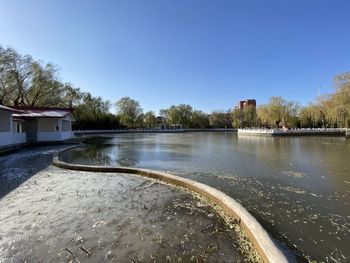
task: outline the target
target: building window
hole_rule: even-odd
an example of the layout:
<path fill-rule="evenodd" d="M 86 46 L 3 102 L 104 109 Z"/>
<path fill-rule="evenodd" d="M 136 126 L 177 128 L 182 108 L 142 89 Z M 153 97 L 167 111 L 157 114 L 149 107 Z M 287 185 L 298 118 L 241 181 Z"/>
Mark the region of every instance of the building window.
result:
<path fill-rule="evenodd" d="M 64 132 L 71 131 L 71 121 L 67 120 L 62 120 L 62 131 Z"/>

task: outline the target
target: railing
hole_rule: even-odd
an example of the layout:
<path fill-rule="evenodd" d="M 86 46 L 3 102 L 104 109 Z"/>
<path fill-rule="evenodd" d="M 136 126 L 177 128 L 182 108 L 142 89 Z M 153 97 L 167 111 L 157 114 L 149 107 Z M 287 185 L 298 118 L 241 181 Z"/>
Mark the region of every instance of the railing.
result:
<path fill-rule="evenodd" d="M 91 134 L 115 133 L 164 133 L 185 132 L 195 132 L 216 131 L 237 131 L 237 129 L 212 128 L 214 129 L 131 129 L 119 130 L 121 129 L 115 130 L 76 130 L 72 132 L 76 134 L 76 135 Z"/>
<path fill-rule="evenodd" d="M 280 135 L 287 134 L 321 134 L 342 133 L 346 134 L 345 133 L 347 129 L 345 128 L 311 128 L 291 129 L 287 130 L 281 129 L 264 129 L 254 128 L 251 128 L 247 129 L 238 129 L 238 133 L 245 134 L 264 134 L 277 135 L 282 134 Z"/>

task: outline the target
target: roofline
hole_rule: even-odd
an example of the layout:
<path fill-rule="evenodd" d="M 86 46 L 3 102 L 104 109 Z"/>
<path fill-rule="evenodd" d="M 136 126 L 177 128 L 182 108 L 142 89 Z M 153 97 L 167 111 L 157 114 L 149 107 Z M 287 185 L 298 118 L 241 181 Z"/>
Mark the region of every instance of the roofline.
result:
<path fill-rule="evenodd" d="M 14 121 L 23 122 L 27 121 L 23 118 L 14 117 L 13 120 Z"/>
<path fill-rule="evenodd" d="M 30 113 L 23 111 L 24 112 L 17 113 L 16 112 L 13 116 L 17 118 L 29 119 L 36 118 L 57 118 L 64 119 L 70 116 L 71 115 L 72 117 L 72 112 L 68 112 L 62 116 L 34 116 L 30 115 Z"/>
<path fill-rule="evenodd" d="M 66 119 L 64 118 L 68 117 L 68 115 L 60 116 L 31 116 L 22 115 L 18 116 L 13 116 L 17 118 L 30 119 L 35 118 L 39 119 L 46 118 L 63 119 Z"/>
<path fill-rule="evenodd" d="M 0 103 L 1 108 L 0 106 L 0 110 L 11 112 L 18 113 L 24 113 L 23 111 L 16 109 L 15 109 L 11 107 L 5 106 L 1 104 Z"/>
<path fill-rule="evenodd" d="M 10 108 L 17 110 L 36 110 L 41 111 L 39 110 L 45 111 L 56 110 L 69 111 L 71 114 L 74 110 L 74 108 L 57 107 L 40 107 L 24 106 L 11 106 Z"/>

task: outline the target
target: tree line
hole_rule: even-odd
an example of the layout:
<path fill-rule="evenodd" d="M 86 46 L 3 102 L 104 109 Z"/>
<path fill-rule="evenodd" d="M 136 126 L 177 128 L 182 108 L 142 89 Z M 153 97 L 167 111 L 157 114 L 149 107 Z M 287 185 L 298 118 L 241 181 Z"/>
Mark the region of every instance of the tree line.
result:
<path fill-rule="evenodd" d="M 281 97 L 271 97 L 268 103 L 257 107 L 253 106 L 247 106 L 242 109 L 238 108 L 214 111 L 208 114 L 200 110 L 194 109 L 191 105 L 185 104 L 173 105 L 168 108 L 159 110 L 159 117 L 152 111 L 144 112 L 138 101 L 128 97 L 122 98 L 115 103 L 82 91 L 70 83 L 62 82 L 59 76 L 59 70 L 54 64 L 36 60 L 29 55 L 21 55 L 13 49 L 0 46 L 0 104 L 10 106 L 55 107 L 66 107 L 72 103 L 74 110 L 74 129 L 109 129 L 132 128 L 154 128 L 160 125 L 170 126 L 175 125 L 185 128 L 222 128 L 263 127 L 279 127 L 283 126 L 296 127 L 350 127 L 350 72 L 335 76 L 334 80 L 335 92 L 317 98 L 315 102 L 303 107 L 298 102 L 288 101 Z M 110 112 L 113 105 L 116 109 L 115 114 Z"/>
<path fill-rule="evenodd" d="M 64 83 L 60 80 L 57 66 L 51 63 L 46 63 L 34 59 L 29 55 L 21 55 L 11 48 L 5 48 L 0 45 L 0 104 L 10 106 L 50 107 L 68 107 L 71 103 L 74 107 L 74 115 L 75 121 L 72 128 L 79 129 L 109 129 L 122 127 L 116 116 L 110 113 L 111 103 L 99 97 L 95 97 L 88 92 L 83 92 L 69 83 Z"/>
<path fill-rule="evenodd" d="M 271 97 L 267 103 L 257 107 L 249 106 L 242 109 L 236 109 L 232 110 L 233 127 L 239 128 L 250 127 L 263 127 L 276 128 L 284 126 L 292 128 L 346 128 L 350 127 L 350 71 L 334 76 L 334 85 L 335 89 L 334 93 L 318 96 L 315 102 L 303 107 L 298 102 L 288 101 L 281 97 Z"/>
<path fill-rule="evenodd" d="M 334 77 L 335 92 L 333 93 L 317 97 L 315 102 L 303 107 L 298 102 L 285 100 L 283 97 L 275 96 L 271 97 L 267 104 L 263 104 L 256 107 L 252 105 L 245 106 L 241 109 L 237 107 L 231 110 L 223 111 L 214 111 L 210 114 L 194 109 L 189 105 L 185 104 L 173 105 L 166 109 L 162 109 L 159 113 L 165 123 L 169 125 L 177 124 L 184 128 L 243 128 L 250 127 L 277 128 L 281 127 L 296 128 L 333 128 L 350 127 L 350 71 Z M 154 112 L 150 111 L 144 114 L 138 102 L 126 97 L 117 102 L 117 115 L 124 126 L 132 128 L 140 127 L 153 128 L 158 123 Z"/>
<path fill-rule="evenodd" d="M 128 128 L 154 128 L 161 125 L 164 125 L 169 128 L 175 125 L 181 128 L 192 128 L 196 129 L 215 128 L 232 128 L 232 120 L 230 111 L 215 111 L 209 114 L 199 110 L 193 109 L 191 105 L 185 104 L 173 105 L 168 108 L 159 110 L 159 117 L 152 111 L 148 111 L 144 113 L 138 101 L 132 99 L 128 97 L 125 97 L 116 102 L 117 116 L 121 123 L 123 125 Z"/>

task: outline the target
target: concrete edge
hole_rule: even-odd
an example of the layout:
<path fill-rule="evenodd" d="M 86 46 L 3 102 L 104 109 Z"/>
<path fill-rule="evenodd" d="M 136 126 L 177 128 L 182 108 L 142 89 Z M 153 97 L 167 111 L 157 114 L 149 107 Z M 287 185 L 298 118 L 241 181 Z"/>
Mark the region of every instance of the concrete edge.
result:
<path fill-rule="evenodd" d="M 59 154 L 77 146 L 73 146 L 63 150 L 54 155 L 53 160 L 53 165 L 62 168 L 72 170 L 95 172 L 120 173 L 136 174 L 141 176 L 159 180 L 169 184 L 185 188 L 206 198 L 218 206 L 230 217 L 240 222 L 241 227 L 258 253 L 262 258 L 264 262 L 275 263 L 281 263 L 288 262 L 287 258 L 284 255 L 277 247 L 274 243 L 271 238 L 262 226 L 258 222 L 245 208 L 232 198 L 220 191 L 214 188 L 204 184 L 188 179 L 162 172 L 144 169 L 125 167 L 96 166 L 90 165 L 80 165 L 67 163 L 59 160 Z"/>
<path fill-rule="evenodd" d="M 239 135 L 237 136 L 251 136 L 272 137 L 308 137 L 312 136 L 329 137 L 342 137 L 346 136 L 346 132 L 344 131 L 320 131 L 302 132 L 304 131 L 296 132 L 269 132 L 249 131 L 242 131 L 238 130 L 237 134 Z"/>

